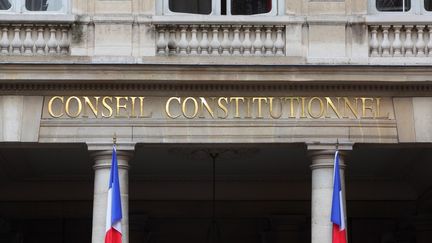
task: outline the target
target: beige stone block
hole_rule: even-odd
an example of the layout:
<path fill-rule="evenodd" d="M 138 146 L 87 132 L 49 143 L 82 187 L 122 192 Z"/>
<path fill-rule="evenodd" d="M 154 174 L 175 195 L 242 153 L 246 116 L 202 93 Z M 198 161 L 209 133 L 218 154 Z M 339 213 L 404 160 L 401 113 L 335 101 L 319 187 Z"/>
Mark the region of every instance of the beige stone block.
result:
<path fill-rule="evenodd" d="M 117 14 L 124 13 L 131 13 L 132 11 L 132 1 L 130 0 L 112 0 L 114 1 L 106 0 L 96 0 L 95 5 L 95 12 L 97 13 L 101 13 L 105 14 L 106 13 L 113 13 Z"/>
<path fill-rule="evenodd" d="M 394 104 L 394 108 L 396 117 L 399 142 L 415 142 L 416 138 L 415 130 L 414 117 L 412 98 L 394 98 L 393 100 Z"/>
<path fill-rule="evenodd" d="M 296 56 L 300 57 L 303 56 L 304 50 L 305 49 L 303 43 L 303 29 L 301 24 L 290 24 L 286 26 L 286 44 L 287 42 L 286 49 L 286 55 L 289 56 Z"/>
<path fill-rule="evenodd" d="M 412 100 L 413 104 L 414 116 L 413 114 L 414 119 L 416 138 L 416 142 L 432 142 L 432 99 L 431 97 L 417 97 Z"/>
<path fill-rule="evenodd" d="M 72 36 L 70 49 L 71 51 L 71 55 L 76 56 L 87 56 L 88 54 L 88 44 L 90 40 L 89 39 L 90 35 L 88 34 L 89 29 L 87 24 L 77 24 L 72 27 Z"/>
<path fill-rule="evenodd" d="M 285 13 L 289 15 L 301 15 L 302 13 L 302 4 L 303 6 L 302 0 L 285 0 Z"/>
<path fill-rule="evenodd" d="M 73 0 L 71 1 L 72 9 L 72 14 L 76 15 L 80 15 L 88 13 L 88 1 L 90 0 Z"/>
<path fill-rule="evenodd" d="M 21 142 L 34 142 L 38 141 L 39 137 L 39 132 L 42 113 L 43 105 L 43 96 L 25 96 L 24 99 L 23 114 L 22 118 L 23 120 L 22 127 Z"/>
<path fill-rule="evenodd" d="M 349 38 L 348 42 L 350 43 L 350 52 L 351 62 L 360 64 L 367 64 L 369 56 L 369 47 L 367 29 L 367 25 L 363 24 L 351 24 L 353 25 L 349 25 L 349 35 L 350 36 L 346 38 Z"/>
<path fill-rule="evenodd" d="M 130 56 L 132 53 L 132 24 L 95 24 L 95 55 L 120 56 Z"/>
<path fill-rule="evenodd" d="M 141 1 L 142 7 L 142 11 L 147 14 L 154 14 L 155 12 L 155 2 L 157 1 Z"/>
<path fill-rule="evenodd" d="M 346 13 L 346 6 L 344 1 L 331 1 L 333 2 L 327 1 L 310 1 L 308 4 L 308 10 L 309 15 L 334 15 L 332 14 L 338 15 L 336 14 L 342 15 Z"/>
<path fill-rule="evenodd" d="M 309 28 L 309 57 L 316 58 L 329 58 L 346 57 L 346 36 L 345 25 L 323 25 L 311 24 Z"/>
<path fill-rule="evenodd" d="M 351 6 L 352 14 L 367 14 L 368 5 L 368 1 L 364 1 L 352 0 L 351 2 Z"/>
<path fill-rule="evenodd" d="M 139 27 L 139 36 L 138 41 L 139 39 L 139 44 L 140 52 L 142 56 L 155 56 L 156 54 L 156 50 L 155 33 L 153 30 L 153 28 L 148 25 L 141 24 Z"/>
<path fill-rule="evenodd" d="M 351 127 L 349 130 L 349 140 L 358 143 L 398 143 L 397 128 L 395 127 L 381 127 L 378 125 L 375 127 Z"/>
<path fill-rule="evenodd" d="M 0 98 L 0 129 L 1 127 L 0 136 L 0 141 L 17 142 L 34 142 L 38 141 L 41 116 L 43 103 L 43 97 L 27 96 L 4 96 Z"/>

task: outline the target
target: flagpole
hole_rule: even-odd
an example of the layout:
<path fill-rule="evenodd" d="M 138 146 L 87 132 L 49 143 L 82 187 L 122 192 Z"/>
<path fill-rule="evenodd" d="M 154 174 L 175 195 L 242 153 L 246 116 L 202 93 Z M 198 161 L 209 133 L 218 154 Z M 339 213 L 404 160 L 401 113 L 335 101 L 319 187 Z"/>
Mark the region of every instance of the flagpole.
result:
<path fill-rule="evenodd" d="M 114 132 L 113 137 L 113 145 L 115 146 L 117 142 L 116 132 L 115 134 Z"/>

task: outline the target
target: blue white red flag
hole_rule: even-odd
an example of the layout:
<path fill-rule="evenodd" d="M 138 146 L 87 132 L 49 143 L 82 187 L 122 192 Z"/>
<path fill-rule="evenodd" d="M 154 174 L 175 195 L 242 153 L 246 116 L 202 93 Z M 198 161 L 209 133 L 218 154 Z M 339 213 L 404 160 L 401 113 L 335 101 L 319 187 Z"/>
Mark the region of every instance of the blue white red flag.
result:
<path fill-rule="evenodd" d="M 333 185 L 333 195 L 332 199 L 331 220 L 333 226 L 332 243 L 347 243 L 346 234 L 346 227 L 344 211 L 344 202 L 342 192 L 341 180 L 340 178 L 339 151 L 336 151 L 335 156 L 334 162 Z"/>
<path fill-rule="evenodd" d="M 106 217 L 106 228 L 105 243 L 122 243 L 122 236 L 121 223 L 122 219 L 121 198 L 119 179 L 117 158 L 115 145 L 113 145 L 112 160 L 110 176 L 108 191 L 107 208 Z"/>

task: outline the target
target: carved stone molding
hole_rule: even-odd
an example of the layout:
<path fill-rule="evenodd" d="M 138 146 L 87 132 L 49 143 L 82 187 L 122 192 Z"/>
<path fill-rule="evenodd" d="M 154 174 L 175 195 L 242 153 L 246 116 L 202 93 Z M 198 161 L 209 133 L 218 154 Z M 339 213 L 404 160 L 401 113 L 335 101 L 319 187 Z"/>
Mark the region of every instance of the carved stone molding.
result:
<path fill-rule="evenodd" d="M 266 83 L 258 84 L 165 84 L 143 83 L 129 83 L 125 82 L 114 84 L 110 83 L 100 84 L 90 83 L 86 84 L 82 83 L 63 83 L 57 84 L 49 83 L 0 83 L 0 94 L 7 94 L 14 93 L 14 94 L 38 92 L 38 94 L 52 94 L 52 92 L 61 92 L 68 93 L 72 95 L 79 91 L 93 92 L 99 91 L 114 92 L 158 91 L 177 92 L 193 92 L 197 91 L 212 92 L 237 91 L 238 92 L 276 92 L 289 91 L 312 92 L 377 92 L 392 95 L 396 93 L 400 96 L 405 96 L 410 95 L 410 92 L 418 96 L 430 95 L 432 88 L 432 84 L 339 84 L 264 84 Z"/>

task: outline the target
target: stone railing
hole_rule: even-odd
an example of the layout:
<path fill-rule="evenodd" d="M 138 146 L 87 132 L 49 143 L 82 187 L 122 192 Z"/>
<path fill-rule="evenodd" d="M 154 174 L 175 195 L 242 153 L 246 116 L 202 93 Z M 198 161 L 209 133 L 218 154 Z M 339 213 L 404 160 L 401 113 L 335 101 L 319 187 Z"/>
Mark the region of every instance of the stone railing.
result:
<path fill-rule="evenodd" d="M 65 55 L 69 54 L 71 34 L 71 29 L 70 25 L 56 24 L 19 24 L 16 23 L 12 24 L 0 24 L 0 55 Z"/>
<path fill-rule="evenodd" d="M 203 55 L 220 56 L 218 55 L 229 56 L 284 56 L 286 44 L 285 33 L 285 26 L 281 25 L 244 25 L 214 24 L 205 25 L 189 24 L 171 25 L 173 24 L 159 24 L 154 26 L 156 27 L 156 55 L 189 55 L 194 56 Z"/>
<path fill-rule="evenodd" d="M 426 24 L 418 25 L 383 25 L 369 25 L 369 53 L 370 57 L 432 57 L 432 25 L 424 25 Z"/>

